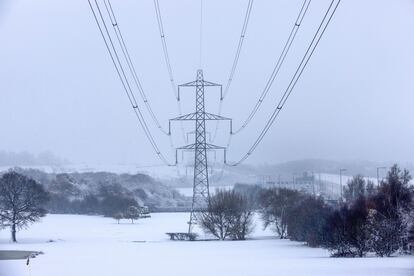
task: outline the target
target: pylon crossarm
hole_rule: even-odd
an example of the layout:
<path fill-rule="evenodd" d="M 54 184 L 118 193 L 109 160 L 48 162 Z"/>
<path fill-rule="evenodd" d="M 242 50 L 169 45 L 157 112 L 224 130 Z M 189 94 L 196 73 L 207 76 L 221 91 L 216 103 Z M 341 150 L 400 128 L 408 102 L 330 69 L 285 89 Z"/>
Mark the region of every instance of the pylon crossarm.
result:
<path fill-rule="evenodd" d="M 190 114 L 186 114 L 175 118 L 170 119 L 170 121 L 183 121 L 192 120 L 196 120 L 196 113 L 188 113 Z"/>
<path fill-rule="evenodd" d="M 206 149 L 209 150 L 224 150 L 227 148 L 225 147 L 219 146 L 207 143 L 206 144 Z"/>
<path fill-rule="evenodd" d="M 182 87 L 196 86 L 197 82 L 198 81 L 190 81 L 192 82 L 188 82 L 183 84 L 178 85 L 179 88 Z"/>
<path fill-rule="evenodd" d="M 177 86 L 180 87 L 194 87 L 198 85 L 199 85 L 197 81 L 190 81 L 192 82 L 185 83 Z M 222 85 L 220 84 L 215 83 L 203 80 L 203 81 L 200 82 L 201 85 L 206 86 L 213 86 L 222 87 Z"/>
<path fill-rule="evenodd" d="M 215 83 L 203 80 L 198 80 L 194 81 L 193 81 L 178 85 L 178 100 L 179 102 L 181 97 L 180 88 L 185 87 L 220 87 L 220 100 L 223 100 L 223 86 L 220 84 Z"/>
<path fill-rule="evenodd" d="M 211 144 L 206 143 L 205 146 L 199 146 L 197 147 L 198 149 L 215 150 L 224 150 L 227 148 L 219 146 L 218 146 Z M 187 145 L 177 148 L 177 150 L 192 150 L 196 148 L 196 145 L 195 143 Z"/>
<path fill-rule="evenodd" d="M 207 81 L 203 81 L 203 85 L 206 86 L 215 86 L 222 87 L 222 85 L 220 84 L 215 83 Z"/>
<path fill-rule="evenodd" d="M 194 143 L 192 144 L 187 145 L 177 148 L 177 150 L 191 150 L 195 149 L 195 145 Z"/>
<path fill-rule="evenodd" d="M 197 120 L 197 113 L 190 113 L 174 118 L 170 119 L 170 121 L 182 121 Z M 232 121 L 232 119 L 214 114 L 206 112 L 201 113 L 204 115 L 204 120 L 225 120 Z"/>
<path fill-rule="evenodd" d="M 231 121 L 232 119 L 218 115 L 205 112 L 204 115 L 205 113 L 205 120 L 226 120 Z"/>

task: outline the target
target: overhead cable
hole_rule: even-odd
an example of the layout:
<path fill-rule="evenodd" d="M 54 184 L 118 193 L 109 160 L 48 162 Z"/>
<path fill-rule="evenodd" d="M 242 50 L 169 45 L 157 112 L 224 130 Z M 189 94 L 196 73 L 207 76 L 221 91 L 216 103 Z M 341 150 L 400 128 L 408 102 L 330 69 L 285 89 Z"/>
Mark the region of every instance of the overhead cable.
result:
<path fill-rule="evenodd" d="M 119 78 L 129 101 L 138 120 L 147 138 L 154 150 L 157 155 L 164 164 L 171 166 L 175 165 L 168 162 L 164 155 L 160 150 L 149 129 L 142 114 L 135 97 L 130 84 L 126 76 L 125 71 L 120 60 L 109 31 L 106 24 L 97 0 L 94 0 L 97 12 L 96 12 L 90 0 L 88 2 L 99 30 L 116 71 Z"/>
<path fill-rule="evenodd" d="M 280 55 L 279 56 L 272 72 L 260 96 L 253 109 L 243 123 L 240 128 L 233 131 L 233 135 L 237 134 L 245 128 L 253 118 L 259 109 L 272 86 L 289 52 L 304 18 L 308 10 L 310 3 L 311 5 L 311 0 L 305 0 L 302 5 L 300 11 L 294 24 L 287 40 Z"/>
<path fill-rule="evenodd" d="M 255 141 L 251 147 L 243 157 L 238 161 L 234 163 L 228 165 L 232 166 L 236 166 L 240 164 L 246 160 L 254 151 L 265 136 L 283 108 L 297 83 L 308 63 L 320 41 L 337 9 L 338 5 L 340 4 L 341 0 L 332 0 L 318 28 L 297 69 L 283 95 L 276 106 L 271 116 L 268 120 L 265 126 L 261 132 L 259 136 Z"/>

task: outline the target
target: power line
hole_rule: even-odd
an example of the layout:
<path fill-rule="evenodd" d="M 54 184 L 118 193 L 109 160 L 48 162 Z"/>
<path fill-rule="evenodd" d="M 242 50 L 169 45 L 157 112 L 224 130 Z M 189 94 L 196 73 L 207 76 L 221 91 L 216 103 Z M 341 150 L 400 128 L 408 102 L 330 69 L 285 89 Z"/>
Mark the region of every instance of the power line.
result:
<path fill-rule="evenodd" d="M 238 161 L 232 164 L 228 164 L 231 166 L 236 166 L 240 164 L 246 160 L 254 151 L 266 134 L 272 125 L 282 109 L 293 90 L 314 52 L 331 20 L 334 15 L 341 0 L 337 0 L 337 4 L 333 5 L 336 0 L 332 0 L 312 40 L 296 71 L 284 93 L 266 124 L 259 136 L 246 154 Z"/>
<path fill-rule="evenodd" d="M 235 73 L 240 55 L 242 48 L 245 36 L 245 35 L 249 21 L 252 8 L 253 4 L 253 0 L 249 0 L 248 3 L 243 23 L 243 25 L 236 52 L 231 70 L 230 71 L 229 77 L 225 87 L 224 93 L 222 95 L 220 99 L 219 108 L 219 112 L 217 113 L 221 116 L 222 110 L 223 101 L 226 96 L 227 95 Z M 213 137 L 213 141 L 214 141 L 217 135 L 218 130 L 220 122 L 217 122 L 216 125 Z"/>
<path fill-rule="evenodd" d="M 123 54 L 127 62 L 127 64 L 133 78 L 135 84 L 140 93 L 142 99 L 152 119 L 156 125 L 159 130 L 166 135 L 170 135 L 160 124 L 158 119 L 154 113 L 137 75 L 135 67 L 132 61 L 118 22 L 112 7 L 110 0 L 104 0 L 104 4 L 112 25 Z"/>
<path fill-rule="evenodd" d="M 172 68 L 168 52 L 167 44 L 165 36 L 162 18 L 158 0 L 154 0 L 154 3 L 156 14 L 158 26 L 161 39 L 164 57 L 168 72 L 172 91 L 176 100 L 177 104 L 177 109 L 179 116 L 182 116 L 182 109 L 179 95 L 176 89 L 176 85 L 174 80 Z M 184 141 L 185 141 L 185 134 L 183 126 L 181 122 L 181 130 Z"/>
<path fill-rule="evenodd" d="M 253 118 L 259 109 L 264 100 L 273 84 L 274 81 L 279 72 L 294 41 L 297 33 L 306 14 L 310 4 L 311 4 L 311 0 L 305 0 L 302 5 L 300 11 L 294 24 L 292 28 L 288 38 L 272 72 L 270 77 L 267 82 L 263 91 L 255 105 L 253 109 L 250 113 L 247 118 L 243 123 L 241 127 L 234 131 L 233 132 L 234 135 L 237 134 L 246 127 Z"/>
<path fill-rule="evenodd" d="M 238 62 L 242 48 L 247 28 L 248 25 L 251 12 L 253 3 L 253 0 L 248 0 L 248 5 L 245 16 L 242 29 L 237 48 L 235 56 L 233 63 L 226 86 L 221 99 L 222 100 L 225 98 L 228 92 L 234 76 Z"/>
<path fill-rule="evenodd" d="M 148 140 L 161 161 L 167 165 L 171 166 L 174 164 L 170 164 L 160 150 L 151 133 L 140 110 L 122 65 L 113 42 L 110 34 L 106 24 L 97 0 L 94 1 L 100 18 L 103 26 L 105 30 L 105 34 L 97 15 L 94 9 L 90 0 L 88 2 L 99 30 L 104 41 L 106 48 L 107 49 L 118 76 L 121 82 L 125 92 L 137 118 Z"/>
<path fill-rule="evenodd" d="M 160 36 L 162 41 L 162 45 L 165 61 L 167 68 L 171 85 L 171 87 L 177 101 L 179 101 L 179 99 L 178 94 L 176 90 L 176 86 L 171 65 L 166 41 L 162 19 L 158 0 L 154 0 L 155 9 L 156 13 L 158 26 L 159 28 Z"/>
<path fill-rule="evenodd" d="M 170 148 L 174 151 L 175 147 L 170 133 L 165 130 L 160 124 L 158 119 L 153 111 L 137 75 L 136 71 L 124 39 L 116 17 L 111 4 L 110 0 L 104 0 L 105 7 L 109 17 L 118 41 L 125 59 L 127 62 L 128 67 L 132 75 L 137 88 L 139 91 L 142 99 L 152 119 L 160 131 L 169 137 Z"/>

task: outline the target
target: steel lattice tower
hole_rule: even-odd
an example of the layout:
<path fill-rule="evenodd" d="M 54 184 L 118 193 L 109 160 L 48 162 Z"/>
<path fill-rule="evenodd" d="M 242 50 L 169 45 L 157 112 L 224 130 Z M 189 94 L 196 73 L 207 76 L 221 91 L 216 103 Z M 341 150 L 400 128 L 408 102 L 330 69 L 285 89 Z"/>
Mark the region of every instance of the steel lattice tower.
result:
<path fill-rule="evenodd" d="M 208 167 L 207 152 L 214 150 L 224 150 L 224 161 L 225 159 L 225 147 L 216 146 L 206 142 L 206 121 L 219 120 L 229 120 L 231 123 L 231 119 L 205 112 L 205 104 L 204 91 L 205 87 L 219 87 L 222 92 L 222 85 L 206 81 L 204 79 L 202 70 L 197 70 L 196 80 L 185 84 L 179 85 L 178 90 L 178 96 L 180 99 L 180 87 L 195 87 L 196 97 L 196 109 L 194 113 L 187 114 L 170 120 L 170 126 L 172 121 L 195 121 L 195 140 L 194 144 L 190 144 L 176 149 L 186 151 L 190 150 L 194 151 L 194 167 L 193 190 L 192 207 L 190 216 L 188 232 L 191 233 L 193 225 L 196 224 L 196 213 L 206 209 L 210 201 L 209 184 Z"/>

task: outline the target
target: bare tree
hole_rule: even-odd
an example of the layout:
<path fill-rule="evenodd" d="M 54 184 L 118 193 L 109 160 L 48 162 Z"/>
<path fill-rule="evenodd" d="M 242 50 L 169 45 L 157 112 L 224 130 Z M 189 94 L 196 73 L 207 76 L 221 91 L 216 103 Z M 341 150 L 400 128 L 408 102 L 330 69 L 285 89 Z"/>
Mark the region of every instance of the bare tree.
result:
<path fill-rule="evenodd" d="M 238 199 L 233 202 L 235 205 L 233 209 L 235 211 L 231 222 L 231 226 L 230 237 L 234 240 L 245 240 L 248 234 L 250 234 L 253 229 L 253 215 L 252 206 L 249 201 L 246 197 L 240 195 Z"/>
<path fill-rule="evenodd" d="M 113 217 L 116 221 L 117 219 L 117 223 L 119 224 L 121 219 L 123 218 L 123 214 L 120 212 L 116 213 L 113 215 Z"/>
<path fill-rule="evenodd" d="M 344 198 L 345 198 L 347 202 L 351 202 L 357 199 L 365 194 L 366 187 L 366 183 L 364 177 L 361 175 L 357 175 L 352 178 L 352 179 L 348 181 L 346 186 L 344 188 Z"/>
<path fill-rule="evenodd" d="M 252 219 L 253 213 L 250 207 L 248 200 L 240 194 L 232 190 L 233 191 L 218 190 L 216 194 L 212 196 L 207 211 L 201 213 L 199 219 L 201 226 L 205 232 L 209 233 L 222 240 L 229 238 L 236 240 L 244 240 L 248 234 L 252 231 Z"/>
<path fill-rule="evenodd" d="M 10 171 L 2 176 L 0 179 L 0 217 L 3 225 L 6 226 L 11 227 L 11 233 L 12 241 L 16 243 L 16 230 L 22 228 L 27 227 L 29 224 L 37 221 L 46 214 L 46 210 L 43 208 L 44 204 L 48 201 L 49 197 L 48 193 L 44 190 L 43 186 L 39 184 L 35 181 L 27 177 L 16 172 Z"/>
<path fill-rule="evenodd" d="M 366 187 L 366 195 L 367 197 L 371 197 L 375 195 L 377 191 L 377 187 L 375 185 L 373 181 L 369 180 L 367 180 Z"/>
<path fill-rule="evenodd" d="M 301 196 L 299 192 L 287 189 L 282 188 L 282 189 L 275 188 L 273 189 L 269 189 L 265 191 L 261 194 L 260 201 L 261 207 L 260 212 L 265 228 L 272 226 L 277 234 L 281 239 L 287 238 L 287 218 L 288 210 L 290 209 L 300 200 Z"/>

